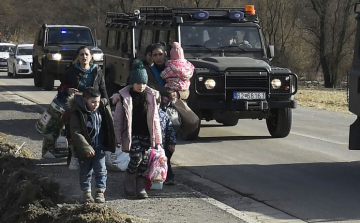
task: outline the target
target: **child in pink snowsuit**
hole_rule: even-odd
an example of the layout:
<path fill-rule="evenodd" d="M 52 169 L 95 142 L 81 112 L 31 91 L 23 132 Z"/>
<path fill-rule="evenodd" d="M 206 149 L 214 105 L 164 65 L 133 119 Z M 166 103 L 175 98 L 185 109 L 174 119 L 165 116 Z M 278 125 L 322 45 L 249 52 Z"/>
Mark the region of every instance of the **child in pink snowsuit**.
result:
<path fill-rule="evenodd" d="M 192 77 L 194 70 L 193 64 L 184 58 L 184 53 L 182 48 L 178 42 L 174 42 L 172 48 L 170 52 L 170 60 L 168 61 L 164 70 L 160 75 L 162 79 L 166 81 L 165 87 L 169 87 L 171 90 L 176 91 L 188 90 L 190 85 L 190 78 Z"/>

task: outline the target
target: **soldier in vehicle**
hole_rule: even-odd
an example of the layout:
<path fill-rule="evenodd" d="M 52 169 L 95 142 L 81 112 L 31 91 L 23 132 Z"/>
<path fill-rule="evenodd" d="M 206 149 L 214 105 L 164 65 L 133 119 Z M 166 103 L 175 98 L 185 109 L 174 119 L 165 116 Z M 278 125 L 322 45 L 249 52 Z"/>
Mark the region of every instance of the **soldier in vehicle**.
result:
<path fill-rule="evenodd" d="M 223 34 L 223 35 L 221 39 L 221 45 L 224 46 L 235 45 L 237 41 L 236 42 L 235 33 L 233 30 L 229 30 L 227 31 Z"/>
<path fill-rule="evenodd" d="M 222 41 L 221 37 L 222 37 L 223 34 L 221 33 L 222 31 L 223 30 L 219 27 L 209 27 L 209 29 L 207 31 L 210 38 L 210 39 L 204 42 L 204 46 L 209 47 L 217 47 L 221 45 Z"/>
<path fill-rule="evenodd" d="M 242 32 L 238 32 L 240 33 L 240 37 L 239 37 L 240 39 L 239 46 L 243 48 L 252 48 L 252 46 L 249 41 L 250 40 L 249 35 L 249 34 L 244 31 L 240 31 Z"/>

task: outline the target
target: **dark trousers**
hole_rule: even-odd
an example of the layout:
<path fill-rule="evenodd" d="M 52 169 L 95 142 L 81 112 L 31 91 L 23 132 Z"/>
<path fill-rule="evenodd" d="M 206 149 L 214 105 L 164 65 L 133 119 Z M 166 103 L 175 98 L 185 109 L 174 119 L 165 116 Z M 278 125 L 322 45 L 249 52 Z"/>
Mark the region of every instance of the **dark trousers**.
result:
<path fill-rule="evenodd" d="M 170 161 L 173 154 L 173 152 L 167 148 L 165 150 L 165 154 L 167 158 L 168 171 L 167 174 L 167 179 L 173 179 L 174 177 L 173 171 L 172 170 L 171 163 Z"/>
<path fill-rule="evenodd" d="M 149 136 L 143 136 L 135 135 L 132 137 L 132 141 L 129 154 L 130 158 L 130 161 L 126 170 L 127 172 L 131 174 L 136 174 L 137 172 L 138 177 L 145 177 L 145 173 L 148 168 L 149 157 L 150 147 L 150 140 Z"/>

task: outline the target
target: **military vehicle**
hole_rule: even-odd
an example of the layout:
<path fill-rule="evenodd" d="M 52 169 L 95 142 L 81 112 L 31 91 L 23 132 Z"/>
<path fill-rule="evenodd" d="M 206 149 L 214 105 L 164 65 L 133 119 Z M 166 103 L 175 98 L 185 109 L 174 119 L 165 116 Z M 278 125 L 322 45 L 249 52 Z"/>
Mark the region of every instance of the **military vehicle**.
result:
<path fill-rule="evenodd" d="M 191 80 L 190 93 L 187 103 L 200 119 L 208 121 L 215 120 L 225 126 L 236 126 L 239 119 L 253 119 L 266 120 L 268 130 L 272 137 L 279 138 L 285 137 L 290 133 L 292 122 L 292 110 L 297 104 L 293 97 L 297 91 L 298 76 L 286 68 L 272 66 L 271 61 L 274 56 L 274 46 L 270 45 L 266 47 L 258 18 L 253 5 L 240 8 L 168 8 L 164 6 L 143 6 L 131 13 L 123 13 L 109 12 L 106 19 L 107 35 L 106 43 L 103 47 L 104 55 L 104 67 L 109 92 L 113 92 L 125 86 L 129 75 L 129 70 L 134 59 L 143 59 L 146 46 L 152 43 L 165 42 L 168 46 L 168 51 L 175 40 L 183 46 L 185 58 L 195 66 L 195 71 Z M 183 137 L 190 140 L 197 138 L 201 124 L 199 124 L 197 130 Z"/>

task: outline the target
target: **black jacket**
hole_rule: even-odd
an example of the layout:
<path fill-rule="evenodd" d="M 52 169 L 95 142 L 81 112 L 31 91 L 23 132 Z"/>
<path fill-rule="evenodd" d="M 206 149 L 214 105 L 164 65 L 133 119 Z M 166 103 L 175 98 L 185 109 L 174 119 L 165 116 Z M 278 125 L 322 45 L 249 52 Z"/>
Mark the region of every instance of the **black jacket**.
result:
<path fill-rule="evenodd" d="M 66 100 L 69 96 L 68 90 L 69 88 L 73 88 L 78 89 L 80 81 L 83 76 L 83 72 L 79 69 L 77 68 L 73 65 L 69 65 L 65 70 L 64 74 L 61 79 L 61 84 L 58 88 L 58 99 L 61 100 L 66 101 Z M 95 67 L 92 71 L 94 75 L 94 81 L 93 86 L 94 88 L 99 90 L 101 94 L 101 98 L 105 98 L 107 102 L 109 101 L 108 96 L 106 89 L 104 75 L 100 67 Z"/>
<path fill-rule="evenodd" d="M 70 132 L 76 154 L 80 157 L 86 157 L 86 154 L 92 150 L 91 139 L 89 135 L 86 123 L 89 113 L 85 106 L 85 101 L 81 95 L 76 95 L 73 97 L 68 97 L 68 105 L 71 111 L 70 118 Z M 112 115 L 109 106 L 104 106 L 102 99 L 99 108 L 98 108 L 102 117 L 102 124 L 101 128 L 104 128 L 106 137 L 104 141 L 105 151 L 110 151 L 114 153 L 116 149 L 116 142 L 114 126 Z"/>

